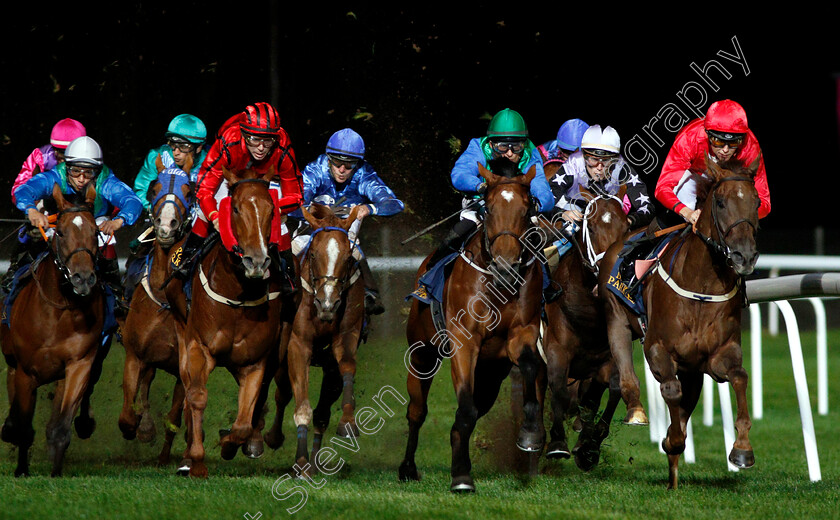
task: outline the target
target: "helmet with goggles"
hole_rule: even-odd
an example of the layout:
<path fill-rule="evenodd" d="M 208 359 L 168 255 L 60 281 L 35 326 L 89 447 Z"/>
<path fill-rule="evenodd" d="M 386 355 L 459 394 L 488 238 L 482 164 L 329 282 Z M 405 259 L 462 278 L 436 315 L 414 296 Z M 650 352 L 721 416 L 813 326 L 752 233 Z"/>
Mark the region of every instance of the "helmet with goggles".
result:
<path fill-rule="evenodd" d="M 520 114 L 512 109 L 507 108 L 500 111 L 494 115 L 488 127 L 487 134 L 491 141 L 499 142 L 510 141 L 525 141 L 528 137 L 528 130 L 524 120 Z"/>
<path fill-rule="evenodd" d="M 704 121 L 704 128 L 710 136 L 714 135 L 722 140 L 736 140 L 743 137 L 749 130 L 745 111 L 741 105 L 734 101 L 726 99 L 712 103 L 707 111 Z"/>
<path fill-rule="evenodd" d="M 206 127 L 202 120 L 190 114 L 182 114 L 177 116 L 169 123 L 165 137 L 170 140 L 177 143 L 188 143 L 197 145 L 205 143 L 207 132 Z"/>
<path fill-rule="evenodd" d="M 361 136 L 356 132 L 349 128 L 345 128 L 334 133 L 328 140 L 325 151 L 327 155 L 333 159 L 350 162 L 359 160 L 364 158 L 365 152 L 365 145 Z"/>
<path fill-rule="evenodd" d="M 101 149 L 97 142 L 88 136 L 83 136 L 75 139 L 68 145 L 65 154 L 65 163 L 69 166 L 74 166 L 101 169 L 103 162 Z"/>
<path fill-rule="evenodd" d="M 602 129 L 600 125 L 592 125 L 584 132 L 580 146 L 584 153 L 588 155 L 602 157 L 614 157 L 618 155 L 620 151 L 620 139 L 616 130 L 609 126 Z"/>
<path fill-rule="evenodd" d="M 579 119 L 572 119 L 563 123 L 558 131 L 556 139 L 558 147 L 562 149 L 573 152 L 580 148 L 582 137 L 590 125 Z"/>
<path fill-rule="evenodd" d="M 243 133 L 258 136 L 272 137 L 277 138 L 280 134 L 281 128 L 279 112 L 269 103 L 259 102 L 249 106 L 240 114 L 239 121 L 240 128 Z"/>

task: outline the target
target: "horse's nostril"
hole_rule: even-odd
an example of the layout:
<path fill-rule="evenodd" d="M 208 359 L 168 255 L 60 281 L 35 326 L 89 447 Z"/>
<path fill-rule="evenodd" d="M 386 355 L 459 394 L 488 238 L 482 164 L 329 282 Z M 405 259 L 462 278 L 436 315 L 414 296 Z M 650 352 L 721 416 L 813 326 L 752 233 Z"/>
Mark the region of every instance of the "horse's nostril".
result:
<path fill-rule="evenodd" d="M 172 228 L 176 228 L 178 227 L 178 223 L 174 218 L 172 221 L 171 219 L 170 226 Z"/>
<path fill-rule="evenodd" d="M 92 273 L 89 277 L 88 280 L 88 285 L 93 286 L 97 281 L 97 277 L 96 275 Z"/>
<path fill-rule="evenodd" d="M 82 282 L 82 278 L 80 274 L 76 273 L 75 272 L 72 276 L 71 274 L 70 280 L 73 285 L 77 285 L 81 283 Z"/>

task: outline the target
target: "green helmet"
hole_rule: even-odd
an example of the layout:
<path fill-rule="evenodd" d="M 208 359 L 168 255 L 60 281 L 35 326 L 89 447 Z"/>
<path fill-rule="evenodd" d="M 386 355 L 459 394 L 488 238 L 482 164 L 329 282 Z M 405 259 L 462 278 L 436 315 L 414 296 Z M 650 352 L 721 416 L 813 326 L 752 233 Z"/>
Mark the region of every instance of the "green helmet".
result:
<path fill-rule="evenodd" d="M 528 130 L 524 120 L 520 114 L 512 109 L 507 108 L 500 111 L 494 115 L 488 127 L 487 136 L 493 140 L 506 138 L 518 140 L 523 140 L 528 138 Z"/>
<path fill-rule="evenodd" d="M 182 114 L 175 117 L 170 123 L 165 134 L 166 138 L 174 137 L 183 139 L 194 144 L 201 144 L 205 142 L 206 138 L 206 128 L 202 120 L 190 114 Z"/>

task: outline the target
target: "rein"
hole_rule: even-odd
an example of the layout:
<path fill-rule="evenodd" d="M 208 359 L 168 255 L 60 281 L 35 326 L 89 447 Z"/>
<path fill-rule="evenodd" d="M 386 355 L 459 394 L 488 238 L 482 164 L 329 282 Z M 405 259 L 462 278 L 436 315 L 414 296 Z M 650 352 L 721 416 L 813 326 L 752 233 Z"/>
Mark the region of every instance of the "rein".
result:
<path fill-rule="evenodd" d="M 713 224 L 719 238 L 719 242 L 697 231 L 696 235 L 716 254 L 724 258 L 729 264 L 731 253 L 731 249 L 726 242 L 726 236 L 737 226 L 744 223 L 749 224 L 757 233 L 757 225 L 747 218 L 742 218 L 737 220 L 733 223 L 724 231 L 720 224 L 716 204 L 712 203 L 711 209 Z M 747 182 L 754 183 L 753 178 L 738 176 L 726 177 L 718 181 L 711 190 L 710 196 L 714 194 L 715 189 L 723 183 L 728 181 L 737 182 Z"/>

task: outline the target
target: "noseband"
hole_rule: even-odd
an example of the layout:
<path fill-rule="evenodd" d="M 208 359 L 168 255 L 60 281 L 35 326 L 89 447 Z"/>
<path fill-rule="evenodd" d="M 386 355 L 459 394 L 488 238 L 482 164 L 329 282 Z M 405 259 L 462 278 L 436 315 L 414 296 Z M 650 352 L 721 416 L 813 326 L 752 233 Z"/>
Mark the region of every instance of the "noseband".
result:
<path fill-rule="evenodd" d="M 172 174 L 167 174 L 168 178 L 168 182 L 160 181 L 164 187 L 158 194 L 152 202 L 150 207 L 155 208 L 160 200 L 163 199 L 163 203 L 152 213 L 153 221 L 159 217 L 164 207 L 168 204 L 174 205 L 181 221 L 176 233 L 176 240 L 183 236 L 187 227 L 190 223 L 189 214 L 192 205 L 192 201 L 187 199 L 180 190 L 181 186 L 189 183 L 189 179 L 185 176 Z M 183 210 L 173 199 L 168 196 L 173 195 L 183 204 Z"/>
<path fill-rule="evenodd" d="M 725 232 L 720 223 L 717 209 L 717 205 L 713 200 L 711 206 L 713 224 L 718 236 L 718 241 L 704 235 L 698 231 L 697 234 L 707 245 L 714 253 L 719 255 L 729 262 L 731 258 L 731 249 L 726 240 L 726 236 L 737 226 L 741 224 L 747 224 L 753 228 L 754 233 L 757 233 L 758 225 L 749 218 L 742 218 L 737 220 L 727 227 Z M 728 181 L 735 182 L 747 182 L 754 183 L 753 179 L 749 177 L 737 176 L 731 176 L 719 180 L 713 187 L 709 195 L 712 198 L 716 189 L 723 183 Z"/>
<path fill-rule="evenodd" d="M 491 257 L 490 264 L 496 264 L 491 251 L 492 246 L 499 237 L 506 236 L 511 236 L 521 243 L 522 237 L 511 231 L 505 230 L 498 233 L 490 237 L 487 233 L 487 226 L 484 225 L 482 235 L 484 248 Z M 536 206 L 534 198 L 529 192 L 528 199 L 528 207 L 526 213 L 526 221 L 531 222 L 531 216 L 535 214 Z M 523 255 L 528 248 L 520 246 L 520 253 L 517 261 L 521 266 L 523 262 Z M 513 180 L 497 182 L 496 186 L 508 184 L 521 184 Z M 485 215 L 490 215 L 491 213 L 487 204 L 484 204 L 484 211 Z"/>

